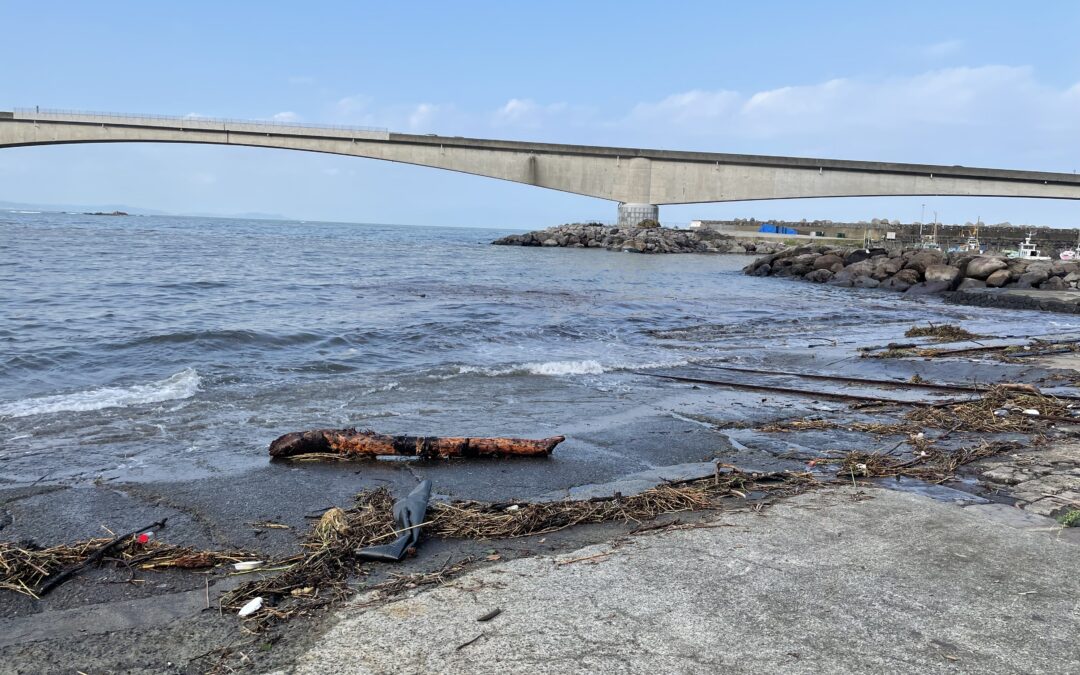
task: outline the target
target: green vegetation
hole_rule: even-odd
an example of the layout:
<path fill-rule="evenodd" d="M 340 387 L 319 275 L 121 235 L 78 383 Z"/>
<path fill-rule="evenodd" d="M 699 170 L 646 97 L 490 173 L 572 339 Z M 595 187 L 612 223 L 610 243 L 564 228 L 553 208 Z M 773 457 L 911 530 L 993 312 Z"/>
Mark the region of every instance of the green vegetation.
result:
<path fill-rule="evenodd" d="M 1058 517 L 1058 522 L 1064 527 L 1080 527 L 1080 510 L 1074 509 Z"/>

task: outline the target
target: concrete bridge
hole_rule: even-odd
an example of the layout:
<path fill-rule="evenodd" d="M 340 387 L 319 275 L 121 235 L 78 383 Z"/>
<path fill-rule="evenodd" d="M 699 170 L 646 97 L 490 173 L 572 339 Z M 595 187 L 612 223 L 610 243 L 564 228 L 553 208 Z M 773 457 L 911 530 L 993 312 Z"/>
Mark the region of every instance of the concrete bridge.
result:
<path fill-rule="evenodd" d="M 753 200 L 818 197 L 944 195 L 1080 199 L 1080 176 L 1072 174 L 947 166 L 568 145 L 392 133 L 384 129 L 305 125 L 268 122 L 16 109 L 12 112 L 0 112 L 0 147 L 109 142 L 171 142 L 252 146 L 348 155 L 420 165 L 501 179 L 619 202 L 619 224 L 634 224 L 646 218 L 658 219 L 658 205 Z"/>

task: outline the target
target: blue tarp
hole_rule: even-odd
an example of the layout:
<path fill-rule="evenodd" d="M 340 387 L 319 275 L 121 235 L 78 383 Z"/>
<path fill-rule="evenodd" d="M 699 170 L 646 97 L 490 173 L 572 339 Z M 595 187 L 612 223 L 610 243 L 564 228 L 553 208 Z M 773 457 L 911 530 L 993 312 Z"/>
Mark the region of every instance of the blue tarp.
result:
<path fill-rule="evenodd" d="M 760 225 L 759 232 L 766 233 L 791 234 L 791 235 L 798 234 L 796 229 L 784 226 L 780 226 L 770 223 Z"/>

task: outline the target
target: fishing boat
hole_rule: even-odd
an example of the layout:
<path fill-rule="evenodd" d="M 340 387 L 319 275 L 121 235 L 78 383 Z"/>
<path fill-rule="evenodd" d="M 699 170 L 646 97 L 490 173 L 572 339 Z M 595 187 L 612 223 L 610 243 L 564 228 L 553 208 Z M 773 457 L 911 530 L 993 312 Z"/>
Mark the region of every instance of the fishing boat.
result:
<path fill-rule="evenodd" d="M 976 224 L 964 245 L 961 246 L 961 250 L 965 252 L 982 253 L 982 247 L 978 237 L 978 224 Z"/>
<path fill-rule="evenodd" d="M 1038 249 L 1036 249 L 1035 245 L 1031 240 L 1034 233 L 1029 233 L 1025 240 L 1021 242 L 1017 251 L 1008 257 L 1031 261 L 1036 260 L 1051 260 L 1051 256 L 1043 256 Z"/>
<path fill-rule="evenodd" d="M 1064 250 L 1060 252 L 1059 257 L 1062 261 L 1069 261 L 1076 260 L 1080 255 L 1080 231 L 1078 231 L 1078 239 L 1076 247 L 1073 249 Z"/>

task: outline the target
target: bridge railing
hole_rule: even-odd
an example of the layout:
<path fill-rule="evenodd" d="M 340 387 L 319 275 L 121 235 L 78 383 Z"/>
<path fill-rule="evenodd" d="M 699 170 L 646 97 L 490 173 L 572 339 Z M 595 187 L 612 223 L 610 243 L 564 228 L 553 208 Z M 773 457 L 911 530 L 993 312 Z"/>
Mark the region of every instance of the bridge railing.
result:
<path fill-rule="evenodd" d="M 56 121 L 178 128 L 188 130 L 234 131 L 242 132 L 284 134 L 313 134 L 350 138 L 386 138 L 390 132 L 385 128 L 364 126 L 338 125 L 272 120 L 256 120 L 206 117 L 199 115 L 176 116 L 86 111 L 36 108 L 14 108 L 13 118 L 31 121 Z"/>

